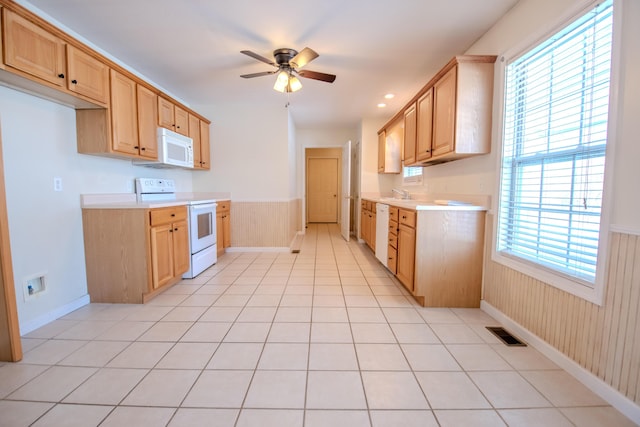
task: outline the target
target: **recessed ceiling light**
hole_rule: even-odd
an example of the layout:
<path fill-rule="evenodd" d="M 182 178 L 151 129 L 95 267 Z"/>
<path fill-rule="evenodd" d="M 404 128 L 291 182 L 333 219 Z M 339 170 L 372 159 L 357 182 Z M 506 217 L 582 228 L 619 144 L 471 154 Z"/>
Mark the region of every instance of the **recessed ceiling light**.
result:
<path fill-rule="evenodd" d="M 395 95 L 391 93 L 389 93 L 385 95 L 384 98 L 386 99 L 390 99 L 394 98 Z"/>
<path fill-rule="evenodd" d="M 386 104 L 384 103 L 381 103 L 377 104 L 377 106 L 378 108 L 382 108 L 386 107 Z"/>

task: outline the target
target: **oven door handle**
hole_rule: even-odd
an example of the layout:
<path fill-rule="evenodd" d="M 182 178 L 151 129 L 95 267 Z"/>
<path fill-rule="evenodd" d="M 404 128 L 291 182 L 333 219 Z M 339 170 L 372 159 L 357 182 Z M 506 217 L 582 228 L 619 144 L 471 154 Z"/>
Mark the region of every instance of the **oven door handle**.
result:
<path fill-rule="evenodd" d="M 216 203 L 208 203 L 204 204 L 201 204 L 191 205 L 192 210 L 204 210 L 215 209 L 217 205 Z"/>

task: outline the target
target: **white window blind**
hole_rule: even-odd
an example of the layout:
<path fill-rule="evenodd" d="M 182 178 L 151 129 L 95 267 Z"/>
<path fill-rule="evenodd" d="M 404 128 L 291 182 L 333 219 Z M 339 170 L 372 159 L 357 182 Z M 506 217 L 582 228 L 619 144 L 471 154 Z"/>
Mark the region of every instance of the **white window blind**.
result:
<path fill-rule="evenodd" d="M 612 0 L 602 3 L 544 42 L 508 64 L 506 68 L 505 109 L 497 249 L 500 254 L 535 263 L 592 286 L 594 282 L 598 251 L 607 133 L 612 35 Z"/>
<path fill-rule="evenodd" d="M 403 184 L 418 183 L 422 183 L 423 167 L 403 167 Z"/>

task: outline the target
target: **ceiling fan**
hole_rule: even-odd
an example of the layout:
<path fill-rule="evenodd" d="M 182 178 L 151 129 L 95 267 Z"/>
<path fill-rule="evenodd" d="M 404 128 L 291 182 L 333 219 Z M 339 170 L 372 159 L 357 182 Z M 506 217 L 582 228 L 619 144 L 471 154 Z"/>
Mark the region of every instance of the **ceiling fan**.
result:
<path fill-rule="evenodd" d="M 283 48 L 275 50 L 273 54 L 275 62 L 268 59 L 251 51 L 245 50 L 240 52 L 255 59 L 273 66 L 277 68 L 276 70 L 242 75 L 239 77 L 248 78 L 253 78 L 278 73 L 274 89 L 280 92 L 294 92 L 300 89 L 302 85 L 296 76 L 318 80 L 331 83 L 335 81 L 337 75 L 323 73 L 309 70 L 299 70 L 319 56 L 316 52 L 306 46 L 301 52 L 288 48 Z"/>

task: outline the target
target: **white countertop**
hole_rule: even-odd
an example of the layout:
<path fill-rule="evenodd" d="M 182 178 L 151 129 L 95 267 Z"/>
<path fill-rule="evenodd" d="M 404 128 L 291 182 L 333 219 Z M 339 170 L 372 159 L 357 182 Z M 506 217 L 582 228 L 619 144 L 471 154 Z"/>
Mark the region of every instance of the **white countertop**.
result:
<path fill-rule="evenodd" d="M 230 201 L 230 193 L 176 193 L 176 199 L 164 201 L 137 202 L 135 193 L 117 193 L 115 194 L 87 194 L 81 195 L 81 209 L 149 209 L 176 206 L 185 205 L 193 201 Z"/>
<path fill-rule="evenodd" d="M 389 197 L 363 197 L 363 200 L 369 200 L 378 203 L 386 204 L 400 208 L 411 209 L 418 211 L 445 210 L 481 211 L 487 211 L 486 207 L 458 201 L 445 199 L 429 200 L 422 200 L 400 199 Z"/>

